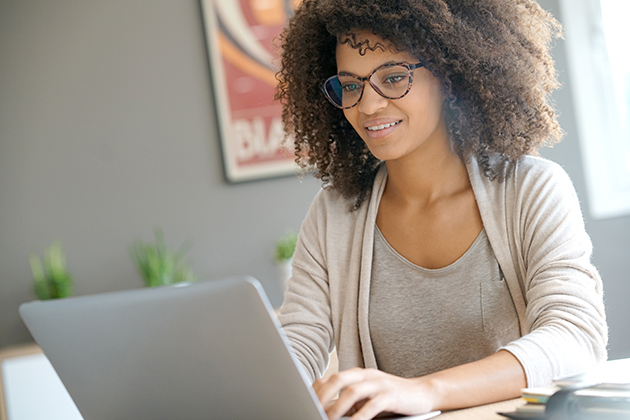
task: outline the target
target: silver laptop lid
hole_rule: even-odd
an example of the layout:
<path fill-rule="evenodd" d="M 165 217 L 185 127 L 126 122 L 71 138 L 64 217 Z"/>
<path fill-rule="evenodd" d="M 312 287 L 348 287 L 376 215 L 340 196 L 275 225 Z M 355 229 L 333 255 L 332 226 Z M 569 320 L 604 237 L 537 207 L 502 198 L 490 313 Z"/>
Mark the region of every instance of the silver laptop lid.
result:
<path fill-rule="evenodd" d="M 85 419 L 94 420 L 151 419 L 155 420 L 194 419 L 292 419 L 321 420 L 327 418 L 292 352 L 262 288 L 251 276 L 222 280 L 118 292 L 58 300 L 26 303 L 20 307 L 20 314 L 34 338 L 46 354 Z"/>

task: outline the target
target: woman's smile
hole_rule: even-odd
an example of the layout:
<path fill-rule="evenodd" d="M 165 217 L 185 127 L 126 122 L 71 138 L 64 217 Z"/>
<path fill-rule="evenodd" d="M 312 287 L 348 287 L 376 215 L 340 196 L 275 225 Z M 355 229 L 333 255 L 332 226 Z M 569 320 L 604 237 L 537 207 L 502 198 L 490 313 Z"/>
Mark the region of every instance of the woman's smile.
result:
<path fill-rule="evenodd" d="M 402 120 L 396 120 L 389 118 L 385 119 L 381 118 L 379 119 L 375 119 L 369 120 L 363 123 L 368 136 L 374 139 L 379 139 L 385 137 L 389 135 L 397 129 Z"/>

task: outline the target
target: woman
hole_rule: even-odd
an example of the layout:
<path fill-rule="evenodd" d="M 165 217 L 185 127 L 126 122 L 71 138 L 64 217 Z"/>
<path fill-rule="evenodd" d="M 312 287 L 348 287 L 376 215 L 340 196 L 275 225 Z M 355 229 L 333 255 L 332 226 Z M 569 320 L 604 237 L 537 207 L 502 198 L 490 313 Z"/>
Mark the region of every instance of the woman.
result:
<path fill-rule="evenodd" d="M 283 102 L 285 128 L 294 138 L 298 163 L 313 169 L 326 186 L 315 199 L 302 226 L 280 320 L 329 417 L 334 420 L 349 412 L 353 419 L 369 419 L 382 412 L 412 414 L 471 406 L 517 397 L 523 387 L 546 385 L 555 377 L 576 373 L 606 359 L 607 337 L 601 279 L 590 262 L 591 242 L 585 231 L 577 197 L 570 180 L 560 167 L 534 155 L 539 146 L 559 140 L 562 134 L 548 100 L 557 83 L 548 44 L 560 31 L 559 24 L 532 0 L 305 0 L 297 9 L 282 37 L 282 60 L 277 97 Z M 321 379 L 333 347 L 338 351 L 340 373 Z"/>

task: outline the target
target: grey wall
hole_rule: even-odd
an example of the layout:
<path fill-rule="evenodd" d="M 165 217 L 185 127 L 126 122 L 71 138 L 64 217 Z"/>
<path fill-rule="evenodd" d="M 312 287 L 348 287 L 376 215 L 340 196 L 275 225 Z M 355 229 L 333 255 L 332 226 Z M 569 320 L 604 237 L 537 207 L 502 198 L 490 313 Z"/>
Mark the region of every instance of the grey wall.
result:
<path fill-rule="evenodd" d="M 233 185 L 224 182 L 199 2 L 195 0 L 178 1 L 128 0 L 87 1 L 77 0 L 0 0 L 0 347 L 31 339 L 16 313 L 19 303 L 33 299 L 28 261 L 29 252 L 40 253 L 56 239 L 61 239 L 79 295 L 142 286 L 126 248 L 134 239 L 153 240 L 153 227 L 162 226 L 168 242 L 174 249 L 188 239 L 193 243 L 188 255 L 193 268 L 201 277 L 214 278 L 236 273 L 248 273 L 260 279 L 275 305 L 282 299 L 272 255 L 276 239 L 290 229 L 298 229 L 319 184 L 311 178 L 299 179 L 291 177 Z"/>
<path fill-rule="evenodd" d="M 226 184 L 223 179 L 200 10 L 198 0 L 113 0 L 93 2 L 74 0 L 0 0 L 0 347 L 30 339 L 17 316 L 18 303 L 32 299 L 27 254 L 41 251 L 58 237 L 63 243 L 76 284 L 77 295 L 142 286 L 127 254 L 127 245 L 136 238 L 152 240 L 154 226 L 163 226 L 168 242 L 176 246 L 189 239 L 194 243 L 189 256 L 196 271 L 209 278 L 235 273 L 250 273 L 261 280 L 275 305 L 282 300 L 271 255 L 275 239 L 289 228 L 297 228 L 318 188 L 316 180 L 285 178 L 234 185 Z M 567 75 L 564 45 L 560 42 L 554 51 L 564 86 L 555 96 L 567 136 L 561 144 L 542 153 L 563 165 L 573 180 L 583 204 L 587 226 L 595 247 L 594 260 L 604 279 L 610 329 L 610 357 L 630 357 L 629 311 L 630 291 L 630 217 L 597 221 L 590 218 L 572 99 L 573 87 Z M 558 0 L 540 0 L 541 5 L 560 18 Z"/>

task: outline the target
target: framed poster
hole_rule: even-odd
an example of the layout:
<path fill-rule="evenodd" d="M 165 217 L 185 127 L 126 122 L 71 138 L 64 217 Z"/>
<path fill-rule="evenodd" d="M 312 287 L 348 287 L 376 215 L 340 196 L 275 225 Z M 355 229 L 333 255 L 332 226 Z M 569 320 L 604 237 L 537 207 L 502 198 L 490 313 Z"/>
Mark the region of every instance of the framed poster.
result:
<path fill-rule="evenodd" d="M 225 173 L 228 182 L 237 182 L 293 174 L 297 171 L 292 149 L 283 144 L 284 132 L 281 120 L 281 105 L 273 99 L 277 82 L 275 76 L 277 70 L 274 40 L 284 27 L 290 10 L 289 0 L 201 0 L 218 121 Z"/>

